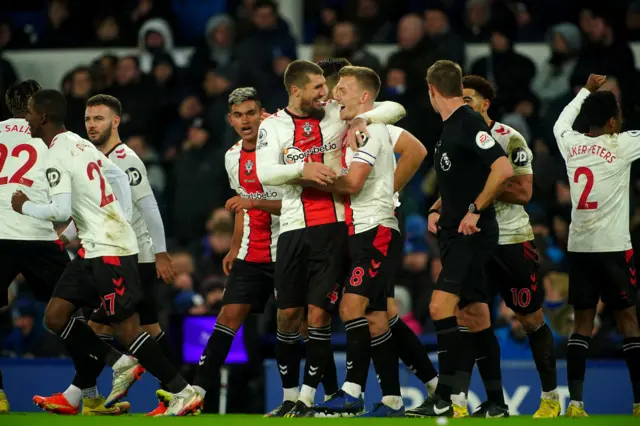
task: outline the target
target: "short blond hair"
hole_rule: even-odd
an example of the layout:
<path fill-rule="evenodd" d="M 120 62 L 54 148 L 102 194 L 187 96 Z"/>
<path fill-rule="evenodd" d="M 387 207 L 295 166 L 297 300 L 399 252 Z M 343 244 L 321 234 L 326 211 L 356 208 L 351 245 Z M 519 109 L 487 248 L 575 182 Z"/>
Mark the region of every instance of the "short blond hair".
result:
<path fill-rule="evenodd" d="M 378 96 L 381 86 L 381 82 L 380 78 L 376 72 L 370 68 L 357 66 L 344 66 L 339 72 L 339 77 L 351 76 L 355 78 L 359 84 L 372 93 L 374 100 Z"/>
<path fill-rule="evenodd" d="M 444 97 L 450 98 L 463 96 L 462 85 L 462 70 L 459 64 L 448 60 L 438 60 L 427 70 L 427 83 L 432 86 Z"/>

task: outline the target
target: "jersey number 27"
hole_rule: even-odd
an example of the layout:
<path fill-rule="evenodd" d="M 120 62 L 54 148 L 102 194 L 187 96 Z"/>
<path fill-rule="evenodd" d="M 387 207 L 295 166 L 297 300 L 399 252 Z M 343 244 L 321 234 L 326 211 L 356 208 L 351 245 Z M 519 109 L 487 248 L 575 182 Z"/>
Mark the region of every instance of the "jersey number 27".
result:
<path fill-rule="evenodd" d="M 101 194 L 101 200 L 100 207 L 103 207 L 113 202 L 115 198 L 113 194 L 106 195 L 106 183 L 100 169 L 101 165 L 101 161 L 89 163 L 87 167 L 87 173 L 90 180 L 94 180 L 96 177 L 99 179 Z"/>

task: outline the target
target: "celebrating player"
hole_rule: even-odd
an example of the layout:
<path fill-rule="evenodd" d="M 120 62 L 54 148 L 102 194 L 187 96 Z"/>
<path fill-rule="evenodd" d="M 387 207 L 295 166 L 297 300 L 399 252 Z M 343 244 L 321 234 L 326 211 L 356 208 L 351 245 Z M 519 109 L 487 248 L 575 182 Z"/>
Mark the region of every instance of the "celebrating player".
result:
<path fill-rule="evenodd" d="M 113 351 L 81 320 L 72 317 L 73 312 L 84 306 L 98 306 L 105 311 L 118 338 L 141 363 L 148 370 L 175 394 L 167 411 L 166 415 L 184 415 L 199 409 L 203 399 L 179 374 L 176 368 L 167 360 L 157 342 L 141 328 L 136 314 L 142 293 L 137 270 L 137 258 L 138 248 L 135 233 L 128 220 L 131 216 L 131 195 L 127 175 L 116 166 L 89 142 L 64 128 L 67 106 L 63 95 L 55 90 L 42 90 L 33 95 L 29 101 L 26 117 L 33 136 L 41 138 L 49 147 L 46 163 L 51 199 L 47 204 L 32 202 L 23 192 L 15 192 L 12 198 L 12 206 L 15 211 L 32 217 L 54 221 L 66 221 L 73 215 L 83 246 L 74 260 L 70 262 L 55 287 L 52 299 L 47 306 L 44 319 L 47 327 L 62 338 L 80 376 L 91 377 L 89 358 L 105 359 L 118 375 L 133 376 L 140 369 L 137 361 Z M 114 187 L 104 178 L 108 175 L 113 176 Z"/>
<path fill-rule="evenodd" d="M 533 173 L 532 166 L 532 154 L 521 134 L 511 127 L 491 120 L 488 115 L 488 110 L 495 96 L 490 82 L 479 76 L 464 76 L 463 81 L 463 94 L 465 103 L 481 114 L 490 129 L 491 136 L 502 146 L 511 162 L 515 176 L 509 180 L 505 189 L 495 202 L 496 216 L 499 228 L 498 246 L 487 266 L 487 278 L 490 286 L 497 286 L 507 306 L 514 311 L 516 318 L 522 325 L 527 334 L 542 386 L 542 398 L 540 407 L 532 417 L 537 418 L 546 418 L 557 417 L 560 413 L 559 395 L 557 389 L 556 362 L 554 352 L 554 342 L 551 330 L 546 323 L 542 311 L 542 304 L 544 300 L 543 288 L 539 279 L 539 266 L 537 252 L 533 241 L 534 237 L 528 215 L 523 207 L 530 199 L 532 192 Z M 471 356 L 469 361 L 475 364 L 475 356 Z M 468 351 L 473 352 L 472 345 Z"/>
<path fill-rule="evenodd" d="M 482 404 L 477 415 L 492 417 L 508 416 L 508 409 L 504 402 L 501 380 L 499 345 L 491 327 L 484 269 L 498 243 L 498 226 L 493 204 L 507 180 L 513 176 L 513 169 L 500 145 L 495 143 L 483 118 L 463 103 L 462 73 L 458 63 L 440 60 L 430 67 L 427 74 L 431 104 L 442 117 L 444 125 L 440 142 L 436 145 L 435 166 L 442 196 L 429 211 L 429 229 L 437 235 L 442 254 L 442 270 L 431 299 L 430 310 L 438 340 L 439 378 L 436 394 L 428 399 L 419 407 L 406 413 L 411 416 L 450 416 L 454 414 L 451 399 L 452 393 L 457 396 L 467 390 L 460 387 L 461 380 L 454 382 L 454 373 L 470 374 L 470 370 L 464 372 L 462 360 L 465 354 L 456 316 L 457 308 L 465 311 L 465 317 L 473 318 L 473 332 L 468 333 L 476 349 L 475 355 L 479 363 L 487 363 L 485 370 L 492 387 L 488 393 L 489 404 Z"/>
<path fill-rule="evenodd" d="M 32 138 L 28 124 L 24 118 L 27 112 L 27 104 L 30 96 L 40 90 L 39 84 L 33 79 L 11 85 L 5 95 L 5 102 L 14 117 L 0 123 L 0 198 L 2 202 L 0 206 L 0 307 L 8 305 L 8 288 L 18 274 L 23 275 L 38 300 L 46 301 L 50 299 L 54 285 L 62 274 L 69 260 L 50 221 L 21 215 L 12 209 L 9 201 L 13 192 L 20 189 L 32 200 L 43 203 L 49 201 L 48 188 L 45 178 L 45 160 L 48 147 L 39 139 Z M 9 412 L 9 404 L 3 389 L 2 376 L 0 372 L 0 414 Z M 87 411 L 96 404 L 86 401 Z"/>
<path fill-rule="evenodd" d="M 339 117 L 340 107 L 334 102 L 321 102 L 327 94 L 326 82 L 321 68 L 312 62 L 298 60 L 291 63 L 286 70 L 284 80 L 289 96 L 289 107 L 265 119 L 260 127 L 256 157 L 258 178 L 265 185 L 284 185 L 281 218 L 281 232 L 278 242 L 278 256 L 275 273 L 276 293 L 278 308 L 278 341 L 276 355 L 285 389 L 285 400 L 297 400 L 294 408 L 287 414 L 293 416 L 311 416 L 317 386 L 323 374 L 325 363 L 332 353 L 330 315 L 339 296 L 341 278 L 345 270 L 347 235 L 344 219 L 344 207 L 341 197 L 309 187 L 298 185 L 300 179 L 311 181 L 321 185 L 331 183 L 341 169 L 341 144 L 348 126 Z M 404 115 L 404 108 L 394 103 L 384 103 L 354 120 L 348 135 L 354 137 L 356 129 L 366 132 L 367 121 L 394 122 Z M 299 330 L 305 305 L 308 307 L 309 341 L 303 386 L 298 396 Z M 282 406 L 276 409 L 279 415 L 285 414 Z"/>
<path fill-rule="evenodd" d="M 222 300 L 222 307 L 213 330 L 199 364 L 193 386 L 203 397 L 211 385 L 211 381 L 226 359 L 237 331 L 251 312 L 261 313 L 274 290 L 274 263 L 276 259 L 276 247 L 279 231 L 279 217 L 281 206 L 281 195 L 278 188 L 263 186 L 257 177 L 255 153 L 261 114 L 261 104 L 256 90 L 250 86 L 233 90 L 228 99 L 228 121 L 241 139 L 225 153 L 225 165 L 231 187 L 239 194 L 227 201 L 227 208 L 236 212 L 232 247 L 223 262 L 224 273 L 230 276 Z"/>
<path fill-rule="evenodd" d="M 575 313 L 573 332 L 569 339 L 567 355 L 567 368 L 570 402 L 565 414 L 570 417 L 587 417 L 582 396 L 587 354 L 599 300 L 614 311 L 618 328 L 623 336 L 623 352 L 630 374 L 633 391 L 633 414 L 640 417 L 640 331 L 635 307 L 637 292 L 634 256 L 629 230 L 629 192 L 631 163 L 640 157 L 640 131 L 621 132 L 622 112 L 614 94 L 608 91 L 597 91 L 607 79 L 603 76 L 592 74 L 584 87 L 561 113 L 553 129 L 561 153 L 566 163 L 572 201 L 572 216 L 568 242 L 569 276 L 569 302 L 573 305 Z M 585 135 L 572 130 L 573 123 L 581 110 L 589 125 L 589 133 Z"/>
<path fill-rule="evenodd" d="M 394 343 L 398 351 L 398 355 L 403 362 L 425 385 L 428 394 L 434 393 L 437 383 L 437 372 L 430 360 L 427 352 L 417 336 L 398 316 L 394 299 L 394 280 L 388 280 L 389 285 L 386 291 L 387 299 L 387 313 Z M 387 125 L 394 152 L 398 157 L 394 178 L 394 186 L 395 212 L 402 240 L 405 236 L 404 227 L 404 215 L 400 205 L 398 192 L 404 188 L 415 174 L 419 168 L 427 154 L 427 150 L 422 143 L 409 132 L 394 125 Z M 338 58 L 325 60 L 318 63 L 322 70 L 327 83 L 328 99 L 334 99 L 334 90 L 340 78 L 339 71 L 343 68 L 351 65 L 347 59 Z M 402 264 L 402 249 L 389 253 L 394 271 L 398 271 Z"/>
<path fill-rule="evenodd" d="M 135 232 L 139 251 L 138 260 L 138 270 L 144 295 L 137 309 L 141 327 L 158 342 L 168 360 L 173 360 L 172 346 L 158 323 L 158 315 L 155 301 L 159 277 L 163 278 L 167 283 L 171 282 L 174 274 L 171 259 L 167 253 L 162 219 L 154 196 L 148 180 L 146 168 L 138 156 L 120 140 L 118 132 L 122 108 L 118 99 L 108 95 L 97 95 L 86 101 L 85 124 L 90 141 L 115 164 L 128 175 L 131 190 L 133 207 L 131 224 Z M 93 360 L 93 377 L 75 377 L 74 382 L 63 394 L 64 400 L 57 394 L 47 398 L 37 397 L 37 404 L 47 411 L 59 412 L 65 401 L 69 404 L 69 410 L 73 410 L 75 406 L 72 395 L 80 392 L 95 398 L 98 395 L 96 381 L 104 366 L 104 360 Z M 104 310 L 100 310 L 92 315 L 89 325 L 102 338 L 106 340 L 112 337 L 113 333 Z M 124 386 L 115 386 L 107 401 L 118 400 L 132 383 L 128 383 Z M 72 223 L 64 233 L 65 239 L 75 238 L 76 226 Z M 159 407 L 149 415 L 162 415 L 166 410 L 167 403 L 160 402 Z M 90 387 L 81 389 L 78 384 Z"/>
<path fill-rule="evenodd" d="M 390 255 L 401 250 L 401 243 L 397 220 L 394 214 L 394 176 L 395 160 L 389 132 L 384 124 L 375 123 L 368 126 L 370 136 L 361 141 L 359 150 L 355 153 L 347 147 L 342 163 L 347 173 L 330 185 L 330 189 L 345 196 L 346 219 L 349 232 L 350 270 L 340 305 L 340 316 L 344 323 L 347 334 L 347 377 L 341 390 L 329 400 L 314 409 L 327 414 L 357 414 L 365 407 L 361 393 L 365 385 L 371 358 L 374 363 L 383 394 L 382 403 L 375 404 L 370 412 L 363 415 L 370 417 L 396 417 L 404 415 L 404 408 L 400 390 L 397 352 L 389 326 L 387 314 L 387 290 L 393 278 L 395 264 Z M 336 101 L 344 106 L 339 116 L 347 122 L 372 109 L 381 85 L 379 76 L 370 68 L 347 66 L 339 71 L 340 80 L 334 91 Z"/>

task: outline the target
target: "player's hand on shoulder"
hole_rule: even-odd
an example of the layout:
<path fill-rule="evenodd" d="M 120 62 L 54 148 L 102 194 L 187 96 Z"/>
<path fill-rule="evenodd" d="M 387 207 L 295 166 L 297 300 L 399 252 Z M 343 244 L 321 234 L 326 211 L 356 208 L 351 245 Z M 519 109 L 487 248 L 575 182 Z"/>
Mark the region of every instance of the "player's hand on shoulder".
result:
<path fill-rule="evenodd" d="M 362 135 L 368 138 L 370 135 L 367 129 L 367 121 L 363 118 L 356 118 L 352 120 L 347 134 L 347 141 L 351 149 L 356 153 L 361 145 L 362 146 L 364 142 Z"/>
<path fill-rule="evenodd" d="M 168 253 L 163 252 L 156 254 L 156 270 L 158 278 L 161 278 L 167 285 L 173 282 L 176 274 L 172 260 Z"/>
<path fill-rule="evenodd" d="M 233 266 L 233 264 L 239 253 L 238 249 L 232 247 L 228 253 L 223 260 L 223 271 L 226 276 L 229 276 Z"/>
<path fill-rule="evenodd" d="M 240 197 L 241 196 L 237 195 L 228 200 L 225 205 L 225 209 L 231 212 L 236 212 L 240 210 L 253 208 L 249 199 Z"/>
<path fill-rule="evenodd" d="M 435 235 L 437 234 L 438 230 L 438 222 L 440 218 L 440 213 L 433 211 L 435 212 L 431 212 L 428 216 L 428 231 Z"/>
<path fill-rule="evenodd" d="M 334 179 L 337 177 L 335 172 L 328 166 L 322 163 L 310 162 L 304 163 L 303 174 L 302 178 L 305 180 L 311 181 L 324 186 L 333 183 Z"/>
<path fill-rule="evenodd" d="M 481 215 L 475 213 L 467 212 L 467 213 L 462 220 L 459 226 L 458 232 L 467 235 L 471 235 L 481 231 L 481 229 L 477 227 L 477 223 Z"/>
<path fill-rule="evenodd" d="M 263 108 L 261 112 L 261 118 L 260 120 L 261 122 L 272 115 L 273 114 L 269 113 Z"/>
<path fill-rule="evenodd" d="M 22 191 L 18 190 L 19 191 L 14 192 L 12 196 L 11 203 L 13 210 L 19 213 L 22 213 L 22 208 L 25 202 L 30 200 L 29 199 L 26 194 L 25 195 Z"/>
<path fill-rule="evenodd" d="M 590 74 L 590 75 L 585 86 L 585 87 L 588 91 L 592 93 L 598 90 L 604 84 L 606 80 L 606 76 L 602 75 L 594 74 Z"/>

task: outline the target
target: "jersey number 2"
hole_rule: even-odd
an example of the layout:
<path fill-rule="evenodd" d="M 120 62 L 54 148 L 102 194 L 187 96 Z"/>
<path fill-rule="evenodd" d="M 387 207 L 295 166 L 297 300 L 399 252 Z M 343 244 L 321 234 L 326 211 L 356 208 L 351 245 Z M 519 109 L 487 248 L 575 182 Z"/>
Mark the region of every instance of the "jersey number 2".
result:
<path fill-rule="evenodd" d="M 579 199 L 577 210 L 590 210 L 597 209 L 598 205 L 597 201 L 587 201 L 594 184 L 594 177 L 593 173 L 591 169 L 587 167 L 578 167 L 574 174 L 574 183 L 578 183 L 579 179 L 582 175 L 586 176 L 587 180 L 583 191 Z"/>
<path fill-rule="evenodd" d="M 106 195 L 106 185 L 105 180 L 102 174 L 100 168 L 101 164 L 100 161 L 98 163 L 92 162 L 88 164 L 87 169 L 87 173 L 90 180 L 94 180 L 96 174 L 99 179 L 100 183 L 101 196 L 101 200 L 100 207 L 103 207 L 113 202 L 115 198 L 113 194 Z"/>
<path fill-rule="evenodd" d="M 21 144 L 14 147 L 11 153 L 12 157 L 18 158 L 22 152 L 28 152 L 27 160 L 10 178 L 6 177 L 0 177 L 0 185 L 4 185 L 10 183 L 14 183 L 23 185 L 29 187 L 33 186 L 33 181 L 24 177 L 25 174 L 30 171 L 35 164 L 37 159 L 37 151 L 33 146 L 26 144 Z M 8 149 L 6 145 L 0 144 L 0 172 L 1 172 L 9 155 Z"/>

